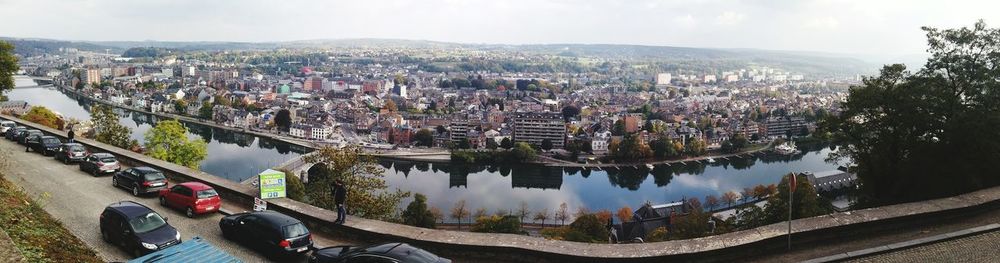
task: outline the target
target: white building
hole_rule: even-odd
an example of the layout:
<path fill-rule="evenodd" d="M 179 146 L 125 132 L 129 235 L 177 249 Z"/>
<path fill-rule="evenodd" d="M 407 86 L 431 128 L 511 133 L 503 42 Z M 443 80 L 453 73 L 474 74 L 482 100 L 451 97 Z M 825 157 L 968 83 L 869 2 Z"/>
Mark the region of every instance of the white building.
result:
<path fill-rule="evenodd" d="M 306 131 L 307 127 L 299 125 L 294 125 L 290 127 L 289 131 L 289 135 L 298 138 L 306 138 Z"/>
<path fill-rule="evenodd" d="M 324 140 L 328 138 L 331 134 L 333 130 L 331 127 L 325 125 L 321 125 L 319 126 L 315 126 L 311 127 L 311 132 L 309 137 L 313 139 L 320 140 Z"/>
<path fill-rule="evenodd" d="M 656 85 L 669 85 L 671 81 L 672 77 L 670 73 L 659 73 L 657 76 L 656 81 Z"/>

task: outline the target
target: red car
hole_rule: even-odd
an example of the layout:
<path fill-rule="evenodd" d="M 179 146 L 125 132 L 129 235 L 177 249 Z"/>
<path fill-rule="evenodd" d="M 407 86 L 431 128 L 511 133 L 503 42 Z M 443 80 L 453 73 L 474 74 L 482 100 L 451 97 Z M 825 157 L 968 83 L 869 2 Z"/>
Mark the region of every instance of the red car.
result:
<path fill-rule="evenodd" d="M 184 182 L 176 185 L 168 189 L 161 190 L 159 193 L 159 200 L 161 205 L 180 209 L 184 209 L 187 217 L 193 217 L 197 214 L 211 213 L 217 211 L 221 205 L 221 201 L 216 191 L 211 187 L 202 183 L 196 182 Z"/>

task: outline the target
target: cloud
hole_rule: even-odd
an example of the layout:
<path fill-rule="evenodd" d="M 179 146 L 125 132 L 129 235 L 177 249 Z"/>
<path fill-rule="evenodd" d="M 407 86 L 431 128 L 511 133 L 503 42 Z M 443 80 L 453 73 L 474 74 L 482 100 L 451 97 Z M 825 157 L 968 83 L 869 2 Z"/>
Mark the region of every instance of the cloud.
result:
<path fill-rule="evenodd" d="M 739 24 L 746 18 L 745 14 L 733 12 L 731 11 L 727 11 L 716 17 L 716 23 L 720 25 L 735 25 Z"/>
<path fill-rule="evenodd" d="M 803 23 L 803 27 L 813 29 L 838 29 L 840 25 L 839 20 L 833 17 L 828 16 L 826 17 L 812 18 Z"/>

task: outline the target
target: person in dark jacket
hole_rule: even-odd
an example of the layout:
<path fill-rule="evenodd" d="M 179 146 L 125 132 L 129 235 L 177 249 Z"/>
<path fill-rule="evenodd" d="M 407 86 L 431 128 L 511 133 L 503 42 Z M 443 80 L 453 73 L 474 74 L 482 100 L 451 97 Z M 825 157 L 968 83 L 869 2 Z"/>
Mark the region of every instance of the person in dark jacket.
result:
<path fill-rule="evenodd" d="M 75 133 L 72 127 L 70 127 L 67 135 L 68 141 L 68 143 L 72 143 L 76 141 L 74 141 Z"/>
<path fill-rule="evenodd" d="M 343 224 L 346 219 L 346 212 L 345 203 L 346 199 L 347 191 L 342 181 L 337 179 L 332 187 L 332 192 L 337 209 L 337 213 L 338 217 L 334 223 L 339 224 Z"/>

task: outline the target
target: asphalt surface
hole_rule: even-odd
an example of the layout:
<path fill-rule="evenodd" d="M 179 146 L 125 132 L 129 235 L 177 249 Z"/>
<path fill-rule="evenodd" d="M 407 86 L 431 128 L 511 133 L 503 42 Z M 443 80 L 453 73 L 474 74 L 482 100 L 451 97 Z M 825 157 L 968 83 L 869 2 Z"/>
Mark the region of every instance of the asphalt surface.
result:
<path fill-rule="evenodd" d="M 879 263 L 902 262 L 1000 262 L 1000 231 L 993 231 L 987 233 L 921 246 L 860 258 L 848 262 L 866 262 Z"/>
<path fill-rule="evenodd" d="M 111 176 L 93 177 L 80 171 L 77 165 L 65 165 L 53 159 L 34 152 L 24 152 L 25 147 L 5 139 L 0 139 L 0 154 L 7 157 L 7 166 L 2 168 L 7 179 L 21 187 L 38 201 L 48 213 L 63 223 L 67 229 L 96 251 L 101 258 L 109 262 L 127 261 L 133 257 L 117 246 L 102 242 L 99 231 L 99 215 L 108 204 L 124 200 L 136 201 L 149 207 L 168 218 L 168 223 L 177 228 L 181 232 L 182 240 L 187 240 L 196 236 L 200 236 L 213 245 L 246 262 L 269 262 L 273 261 L 260 254 L 224 238 L 217 224 L 224 215 L 217 213 L 201 215 L 194 218 L 186 218 L 181 211 L 160 206 L 155 194 L 136 198 L 125 190 L 111 186 Z M 324 235 L 314 233 L 316 247 L 347 245 L 345 241 L 332 239 Z M 281 262 L 305 262 L 306 256 L 296 259 L 280 259 Z"/>

